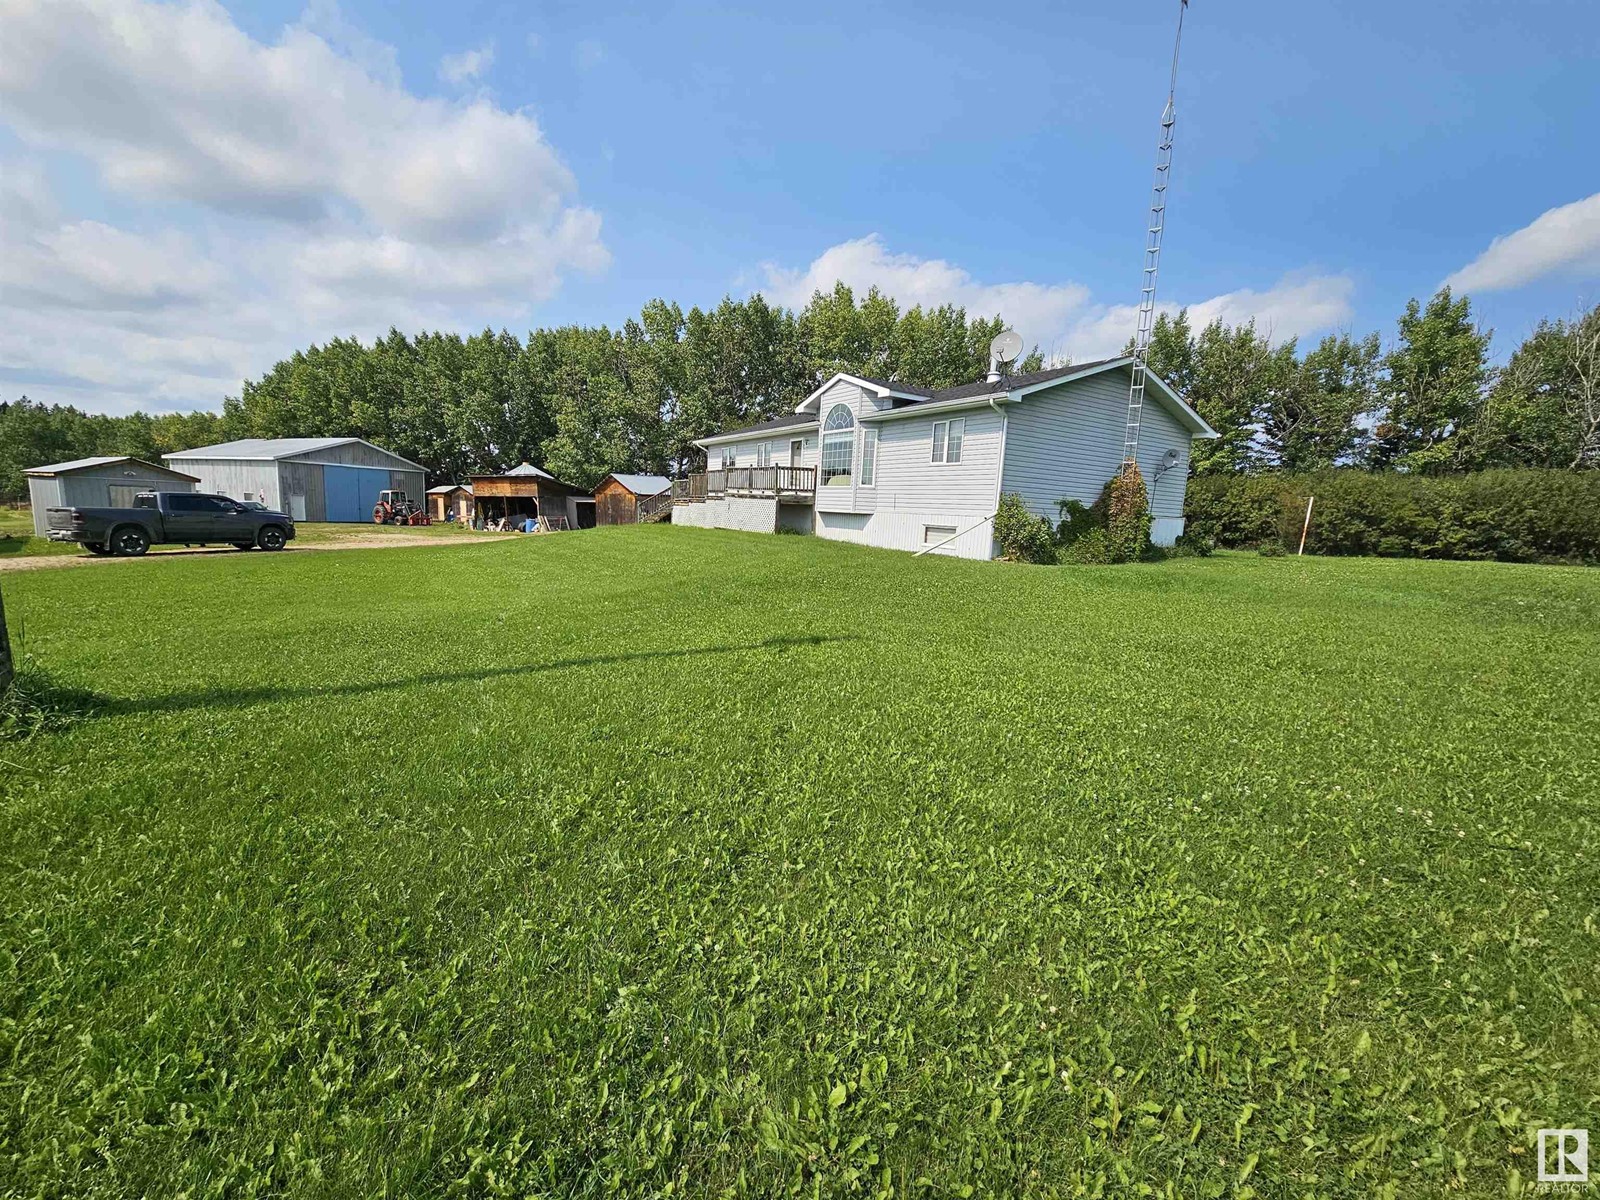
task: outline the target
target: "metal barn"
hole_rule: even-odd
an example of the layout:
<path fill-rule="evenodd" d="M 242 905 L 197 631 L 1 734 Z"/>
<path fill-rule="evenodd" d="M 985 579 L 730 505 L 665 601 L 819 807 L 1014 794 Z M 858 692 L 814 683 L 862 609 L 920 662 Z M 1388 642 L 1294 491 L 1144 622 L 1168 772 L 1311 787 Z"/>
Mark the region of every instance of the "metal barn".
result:
<path fill-rule="evenodd" d="M 288 514 L 296 521 L 327 522 L 370 522 L 380 492 L 387 490 L 403 490 L 409 499 L 421 505 L 426 491 L 424 467 L 359 437 L 246 439 L 164 455 L 166 462 L 198 476 L 203 491 L 223 494 L 238 500 L 256 501 Z"/>
<path fill-rule="evenodd" d="M 28 480 L 35 535 L 48 536 L 47 508 L 55 507 L 131 507 L 138 492 L 159 491 L 192 491 L 199 480 L 193 475 L 128 456 L 109 456 L 88 458 L 26 469 L 24 473 Z"/>

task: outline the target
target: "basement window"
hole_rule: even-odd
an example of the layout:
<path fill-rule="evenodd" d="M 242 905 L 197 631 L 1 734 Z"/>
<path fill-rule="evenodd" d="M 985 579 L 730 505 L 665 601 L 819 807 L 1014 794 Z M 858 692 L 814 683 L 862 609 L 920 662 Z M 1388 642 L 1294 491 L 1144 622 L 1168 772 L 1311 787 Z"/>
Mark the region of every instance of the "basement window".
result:
<path fill-rule="evenodd" d="M 933 545 L 952 537 L 958 532 L 957 527 L 952 525 L 923 525 L 923 544 L 928 545 Z"/>

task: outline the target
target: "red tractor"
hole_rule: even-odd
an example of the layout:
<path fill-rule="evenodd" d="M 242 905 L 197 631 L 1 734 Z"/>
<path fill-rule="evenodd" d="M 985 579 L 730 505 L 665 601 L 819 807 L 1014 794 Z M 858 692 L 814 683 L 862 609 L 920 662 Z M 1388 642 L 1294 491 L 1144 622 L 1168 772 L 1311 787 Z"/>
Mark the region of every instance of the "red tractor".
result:
<path fill-rule="evenodd" d="M 431 525 L 431 518 L 422 507 L 410 501 L 402 490 L 386 490 L 381 492 L 373 511 L 373 522 L 379 525 L 408 525 L 412 526 Z"/>

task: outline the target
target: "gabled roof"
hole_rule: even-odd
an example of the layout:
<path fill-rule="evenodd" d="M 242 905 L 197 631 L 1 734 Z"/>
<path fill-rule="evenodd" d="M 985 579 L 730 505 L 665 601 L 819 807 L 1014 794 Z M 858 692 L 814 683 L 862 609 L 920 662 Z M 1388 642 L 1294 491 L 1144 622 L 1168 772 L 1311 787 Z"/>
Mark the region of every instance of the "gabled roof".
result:
<path fill-rule="evenodd" d="M 990 402 L 1018 403 L 1034 392 L 1069 381 L 1127 367 L 1133 362 L 1131 356 L 1119 356 L 1010 376 L 997 381 L 982 380 L 943 389 L 917 389 L 839 372 L 805 399 L 795 413 L 739 429 L 727 430 L 695 440 L 699 446 L 738 439 L 772 430 L 815 427 L 818 416 L 805 410 L 840 379 L 873 389 L 880 394 L 910 402 L 859 416 L 863 423 L 876 423 L 918 416 L 928 412 L 975 407 Z M 1147 376 L 1153 394 L 1196 436 L 1211 439 L 1220 435 L 1168 384 L 1151 371 Z"/>
<path fill-rule="evenodd" d="M 914 385 L 876 379 L 847 372 L 836 372 L 802 401 L 796 408 L 796 412 L 814 412 L 817 400 L 838 381 L 843 380 L 871 390 L 881 398 L 890 399 L 896 398 L 911 401 L 926 399 L 934 395 L 934 390 Z"/>
<path fill-rule="evenodd" d="M 630 492 L 636 495 L 648 497 L 657 495 L 670 489 L 672 481 L 665 476 L 646 474 L 612 473 L 595 489 L 597 493 L 608 480 L 615 480 Z"/>
<path fill-rule="evenodd" d="M 470 484 L 453 483 L 433 487 L 427 489 L 427 494 L 445 494 L 459 490 L 465 491 L 471 494 L 473 490 Z"/>
<path fill-rule="evenodd" d="M 162 456 L 167 462 L 176 459 L 274 461 L 331 449 L 354 443 L 361 443 L 421 471 L 426 468 L 390 450 L 355 436 L 314 438 L 248 438 L 176 452 Z"/>
<path fill-rule="evenodd" d="M 520 477 L 533 476 L 548 479 L 554 481 L 555 477 L 549 473 L 523 460 L 521 464 L 502 473 L 505 476 L 513 476 Z"/>
<path fill-rule="evenodd" d="M 1090 374 L 1122 359 L 1109 358 L 1047 369 L 1008 377 L 996 382 L 984 380 L 935 391 L 931 398 L 937 401 L 1001 394 L 1046 383 L 1051 383 L 1082 374 Z"/>
<path fill-rule="evenodd" d="M 120 463 L 129 463 L 175 476 L 193 482 L 199 482 L 198 478 L 175 469 L 130 456 L 96 456 L 26 469 L 23 474 L 27 476 L 48 477 L 71 473 L 80 470 Z"/>
<path fill-rule="evenodd" d="M 696 440 L 694 444 L 701 445 L 708 443 L 733 439 L 770 431 L 809 428 L 817 426 L 817 419 L 814 415 L 796 412 L 747 426 L 721 432 Z"/>
<path fill-rule="evenodd" d="M 967 408 L 990 402 L 1021 403 L 1032 393 L 1070 381 L 1129 366 L 1133 360 L 1129 355 L 1059 367 L 991 382 L 986 380 L 937 391 L 928 400 L 914 404 L 860 415 L 861 422 L 874 423 L 921 415 L 930 411 Z M 1195 437 L 1212 438 L 1220 435 L 1161 378 L 1151 371 L 1147 376 L 1150 387 L 1160 401 L 1173 412 Z"/>

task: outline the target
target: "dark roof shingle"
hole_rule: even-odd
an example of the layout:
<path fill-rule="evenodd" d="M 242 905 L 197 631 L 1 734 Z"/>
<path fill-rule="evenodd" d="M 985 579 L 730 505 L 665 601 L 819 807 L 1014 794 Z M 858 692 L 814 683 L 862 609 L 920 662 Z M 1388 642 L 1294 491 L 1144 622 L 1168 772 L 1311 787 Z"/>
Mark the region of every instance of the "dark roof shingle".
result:
<path fill-rule="evenodd" d="M 1068 376 L 1099 367 L 1116 360 L 1116 357 L 1071 364 L 1009 377 L 997 382 L 982 380 L 932 392 L 929 398 L 934 402 L 938 402 L 994 394 L 1029 386 Z"/>
<path fill-rule="evenodd" d="M 706 438 L 722 438 L 734 435 L 740 435 L 817 424 L 817 419 L 813 414 L 799 413 L 791 413 L 747 426 L 723 430 L 707 435 Z"/>

